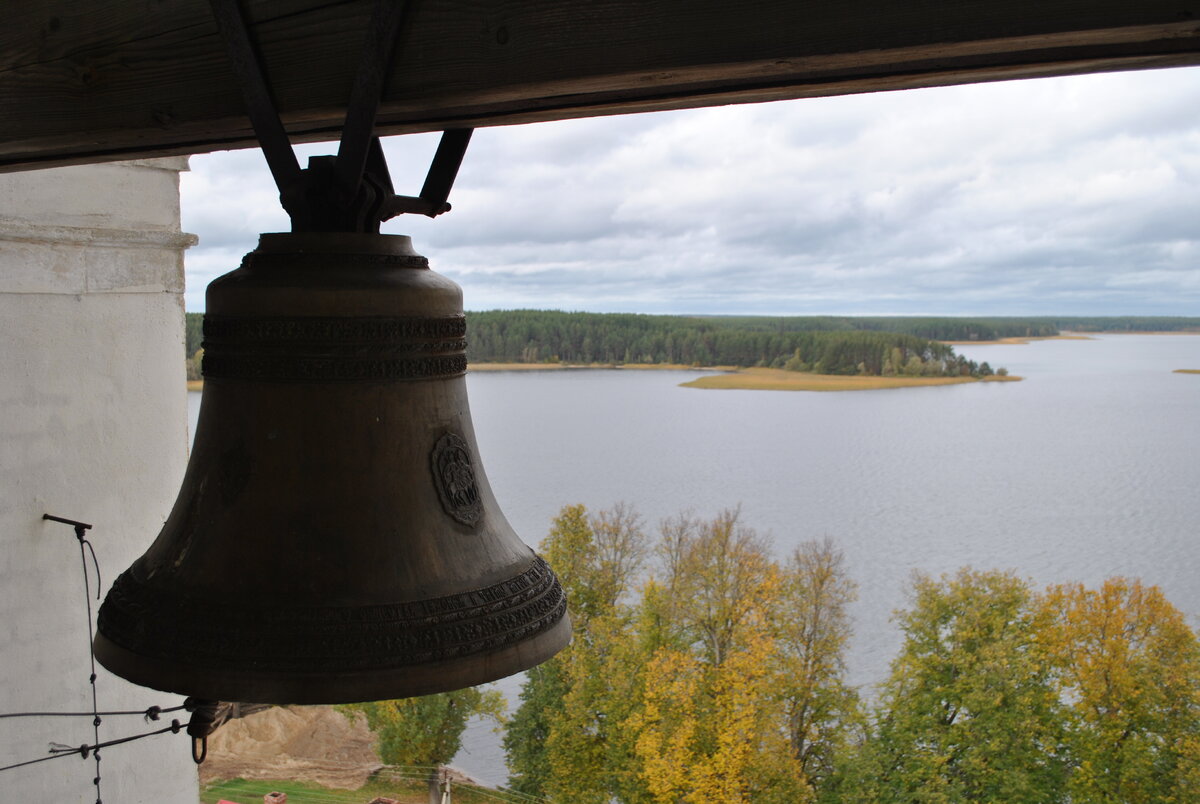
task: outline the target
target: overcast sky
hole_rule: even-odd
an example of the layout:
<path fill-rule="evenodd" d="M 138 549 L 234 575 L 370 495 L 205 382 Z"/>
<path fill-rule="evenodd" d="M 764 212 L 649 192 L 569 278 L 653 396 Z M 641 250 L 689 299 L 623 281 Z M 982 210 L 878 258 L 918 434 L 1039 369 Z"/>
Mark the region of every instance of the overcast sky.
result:
<path fill-rule="evenodd" d="M 1200 315 L 1200 67 L 932 89 L 482 129 L 476 131 L 450 199 L 455 209 L 434 221 L 409 214 L 384 224 L 384 232 L 410 234 L 433 268 L 463 285 L 467 310 L 523 308 L 706 314 Z M 254 247 L 258 232 L 289 229 L 260 151 L 250 150 L 195 156 L 182 182 L 183 226 L 201 240 L 187 255 L 187 308 L 202 311 L 204 287 Z M 385 139 L 393 181 L 401 194 L 417 194 L 437 141 L 437 134 Z M 335 144 L 298 148 L 302 155 L 333 152 Z"/>

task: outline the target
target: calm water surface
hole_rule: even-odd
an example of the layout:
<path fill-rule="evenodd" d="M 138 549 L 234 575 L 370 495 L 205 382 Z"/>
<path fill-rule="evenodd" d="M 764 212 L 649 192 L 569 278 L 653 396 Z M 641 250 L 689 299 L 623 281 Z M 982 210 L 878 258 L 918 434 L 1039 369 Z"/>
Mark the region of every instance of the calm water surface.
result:
<path fill-rule="evenodd" d="M 1175 368 L 1200 368 L 1200 337 L 1139 335 L 958 348 L 958 352 L 1027 378 L 1022 382 L 842 393 L 696 390 L 677 387 L 699 372 L 592 370 L 472 373 L 468 377 L 469 396 L 483 464 L 504 513 L 526 542 L 536 546 L 563 505 L 580 502 L 595 510 L 623 500 L 639 510 L 652 530 L 660 519 L 688 510 L 704 517 L 740 504 L 743 522 L 770 536 L 781 558 L 805 540 L 831 536 L 840 544 L 859 590 L 849 671 L 855 684 L 880 682 L 901 640 L 889 617 L 906 603 L 905 589 L 912 570 L 937 574 L 963 567 L 1011 569 L 1039 585 L 1069 581 L 1095 584 L 1112 575 L 1134 576 L 1160 586 L 1195 626 L 1200 624 L 1200 493 L 1200 375 L 1172 374 Z M 474 726 L 455 764 L 490 783 L 506 778 L 497 734 Z M 514 704 L 517 682 L 500 684 Z M 192 394 L 193 422 L 200 395 Z"/>

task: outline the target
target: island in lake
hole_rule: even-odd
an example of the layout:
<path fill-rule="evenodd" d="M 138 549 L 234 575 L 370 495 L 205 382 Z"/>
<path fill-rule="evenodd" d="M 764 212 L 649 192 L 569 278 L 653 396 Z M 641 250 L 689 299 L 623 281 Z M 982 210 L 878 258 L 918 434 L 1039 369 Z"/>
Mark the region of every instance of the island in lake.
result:
<path fill-rule="evenodd" d="M 831 375 L 763 368 L 746 368 L 732 372 L 705 376 L 681 384 L 681 387 L 735 390 L 836 391 L 878 390 L 911 387 L 948 385 L 972 382 L 1007 382 L 1018 381 L 1024 378 L 1013 375 L 992 375 L 980 378 L 965 376 L 903 376 Z"/>

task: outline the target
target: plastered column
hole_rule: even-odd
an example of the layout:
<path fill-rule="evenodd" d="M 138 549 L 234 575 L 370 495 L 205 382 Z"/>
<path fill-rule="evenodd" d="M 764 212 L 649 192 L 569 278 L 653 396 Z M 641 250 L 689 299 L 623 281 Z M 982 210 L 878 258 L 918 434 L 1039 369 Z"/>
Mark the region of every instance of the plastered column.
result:
<path fill-rule="evenodd" d="M 167 516 L 186 464 L 187 436 L 183 314 L 183 252 L 196 238 L 179 232 L 178 177 L 186 158 L 65 168 L 0 175 L 0 712 L 91 710 L 87 621 L 79 546 L 70 527 L 41 520 L 46 512 L 91 523 L 103 589 L 150 543 Z M 101 790 L 105 804 L 196 804 L 197 782 L 186 735 L 164 735 L 102 751 Z M 0 774 L 0 801 L 95 803 L 95 763 L 72 756 Z M 76 746 L 93 741 L 91 718 L 0 719 L 0 766 L 44 756 L 50 742 Z M 179 697 L 134 687 L 98 667 L 99 708 L 116 710 L 178 705 Z M 101 723 L 101 741 L 159 728 L 136 717 L 111 717 Z M 93 621 L 98 604 L 94 570 L 90 590 Z"/>

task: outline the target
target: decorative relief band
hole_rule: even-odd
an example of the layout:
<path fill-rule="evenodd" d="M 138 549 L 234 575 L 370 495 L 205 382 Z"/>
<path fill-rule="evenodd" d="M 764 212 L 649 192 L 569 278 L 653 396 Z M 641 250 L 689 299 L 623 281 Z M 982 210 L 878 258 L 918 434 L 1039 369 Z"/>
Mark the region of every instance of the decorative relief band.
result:
<path fill-rule="evenodd" d="M 288 607 L 249 610 L 206 599 L 189 599 L 137 582 L 128 571 L 118 577 L 98 614 L 98 629 L 108 640 L 138 655 L 175 662 L 233 669 L 302 668 L 304 672 L 335 672 L 399 667 L 441 661 L 492 651 L 529 639 L 552 628 L 566 612 L 566 599 L 558 580 L 544 560 L 536 556 L 530 568 L 513 578 L 485 588 L 439 598 L 388 605 L 332 608 Z M 248 619 L 254 622 L 254 631 L 245 630 Z"/>
<path fill-rule="evenodd" d="M 386 342 L 437 339 L 461 339 L 466 337 L 466 317 L 461 315 L 437 318 L 391 317 L 242 317 L 212 314 L 204 316 L 203 331 L 206 341 L 268 342 L 293 343 L 337 343 Z"/>
<path fill-rule="evenodd" d="M 206 377 L 268 381 L 351 382 L 420 379 L 461 375 L 466 371 L 465 317 L 461 315 L 436 318 L 394 317 L 242 317 L 215 315 L 205 315 L 203 372 Z"/>
<path fill-rule="evenodd" d="M 467 361 L 464 355 L 439 357 L 355 360 L 344 358 L 309 358 L 284 355 L 270 356 L 226 355 L 220 356 L 212 355 L 206 350 L 202 363 L 202 372 L 205 378 L 232 378 L 248 380 L 286 382 L 359 382 L 428 379 L 463 375 L 467 369 Z"/>
<path fill-rule="evenodd" d="M 364 253 L 344 253 L 332 254 L 316 252 L 299 252 L 273 253 L 256 251 L 246 254 L 243 258 L 241 266 L 245 268 L 272 268 L 279 267 L 291 269 L 298 266 L 311 267 L 331 267 L 336 270 L 337 264 L 345 264 L 349 259 L 355 266 L 370 265 L 381 265 L 422 269 L 428 269 L 429 263 L 425 256 L 415 255 Z"/>

